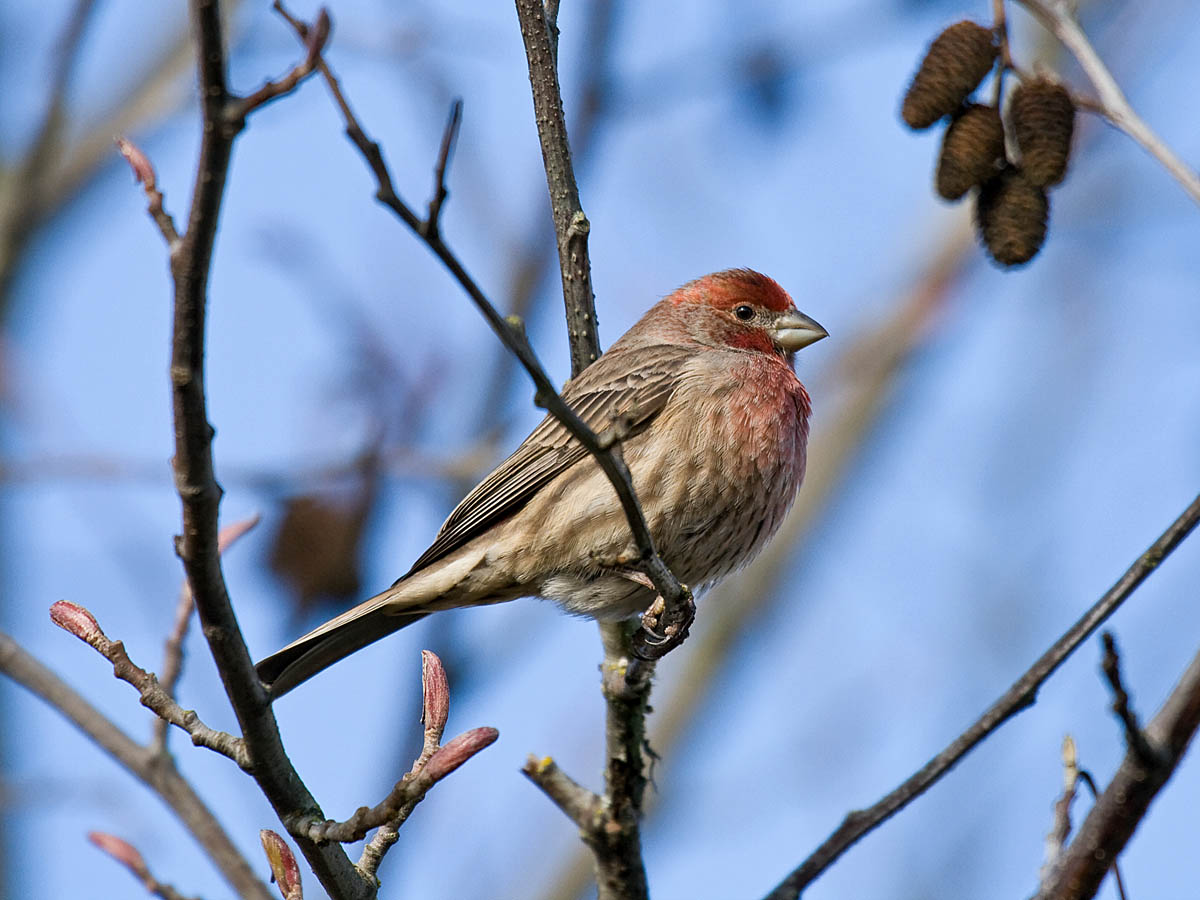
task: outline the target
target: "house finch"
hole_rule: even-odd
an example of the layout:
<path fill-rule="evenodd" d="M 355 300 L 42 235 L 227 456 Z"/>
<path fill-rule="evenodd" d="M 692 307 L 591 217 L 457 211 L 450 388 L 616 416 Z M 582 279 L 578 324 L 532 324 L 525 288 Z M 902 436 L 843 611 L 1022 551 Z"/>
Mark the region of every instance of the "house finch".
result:
<path fill-rule="evenodd" d="M 593 430 L 600 432 L 619 420 L 627 427 L 622 448 L 645 519 L 662 558 L 679 580 L 699 592 L 750 560 L 774 534 L 795 496 L 804 475 L 810 399 L 793 370 L 794 352 L 828 335 L 819 324 L 797 311 L 788 294 L 771 278 L 741 268 L 709 275 L 683 286 L 654 306 L 592 365 L 566 384 L 561 395 Z M 552 599 L 570 613 L 606 620 L 628 619 L 647 609 L 657 596 L 635 564 L 641 559 L 615 491 L 590 454 L 550 415 L 502 463 L 465 497 L 409 572 L 388 589 L 326 623 L 258 664 L 257 671 L 273 696 L 279 696 L 350 653 L 434 611 L 534 596 Z"/>

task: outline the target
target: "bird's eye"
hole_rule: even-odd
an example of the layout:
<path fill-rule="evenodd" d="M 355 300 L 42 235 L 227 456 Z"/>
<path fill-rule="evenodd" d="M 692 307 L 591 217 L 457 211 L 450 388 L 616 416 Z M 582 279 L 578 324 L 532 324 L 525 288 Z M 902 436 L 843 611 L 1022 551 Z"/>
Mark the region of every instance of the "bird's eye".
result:
<path fill-rule="evenodd" d="M 755 313 L 752 307 L 748 305 L 739 305 L 734 311 L 735 316 L 740 320 L 744 321 L 748 321 L 754 318 Z"/>

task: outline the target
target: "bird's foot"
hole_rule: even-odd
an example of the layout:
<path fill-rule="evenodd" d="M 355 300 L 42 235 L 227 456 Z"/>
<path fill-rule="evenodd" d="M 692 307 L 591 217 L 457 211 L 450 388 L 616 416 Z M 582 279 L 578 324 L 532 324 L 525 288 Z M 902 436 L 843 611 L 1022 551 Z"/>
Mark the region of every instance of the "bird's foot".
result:
<path fill-rule="evenodd" d="M 661 658 L 685 640 L 695 616 L 695 605 L 690 590 L 682 584 L 683 592 L 676 603 L 668 605 L 660 594 L 641 617 L 641 626 L 632 637 L 632 650 L 635 657 L 645 661 L 653 661 Z"/>

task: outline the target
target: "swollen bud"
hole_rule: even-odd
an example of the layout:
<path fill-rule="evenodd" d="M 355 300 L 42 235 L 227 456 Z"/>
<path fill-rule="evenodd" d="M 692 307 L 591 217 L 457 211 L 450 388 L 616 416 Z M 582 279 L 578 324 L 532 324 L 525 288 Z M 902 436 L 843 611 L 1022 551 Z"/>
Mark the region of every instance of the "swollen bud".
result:
<path fill-rule="evenodd" d="M 422 649 L 423 712 L 422 719 L 427 733 L 433 733 L 439 742 L 448 717 L 449 695 L 448 681 L 444 667 L 439 657 L 431 651 Z"/>
<path fill-rule="evenodd" d="M 140 877 L 148 875 L 148 869 L 140 852 L 128 842 L 113 835 L 104 832 L 90 831 L 87 836 L 91 843 L 125 866 Z"/>
<path fill-rule="evenodd" d="M 945 199 L 958 200 L 972 187 L 982 184 L 996 175 L 1005 162 L 1005 143 L 1003 125 L 998 111 L 995 107 L 970 104 L 953 119 L 945 134 L 936 174 L 936 190 Z"/>
<path fill-rule="evenodd" d="M 300 871 L 291 849 L 279 834 L 269 829 L 261 829 L 260 840 L 272 874 L 272 879 L 277 885 L 284 900 L 302 900 L 303 894 Z"/>
<path fill-rule="evenodd" d="M 1040 249 L 1045 239 L 1049 206 L 1045 191 L 1027 178 L 1021 169 L 1010 165 L 1000 174 L 982 186 L 977 199 L 976 220 L 980 238 L 995 261 L 1003 266 L 1015 266 L 1028 262 Z"/>
<path fill-rule="evenodd" d="M 1021 154 L 1021 167 L 1030 182 L 1040 187 L 1048 187 L 1061 182 L 1067 169 L 1075 112 L 1075 105 L 1068 91 L 1060 85 L 1043 78 L 1037 78 L 1019 85 L 1012 94 L 1009 109 L 1009 117 L 1016 142 Z"/>
<path fill-rule="evenodd" d="M 473 756 L 493 743 L 500 734 L 494 727 L 477 727 L 457 736 L 436 751 L 430 758 L 423 769 L 421 774 L 436 782 L 452 772 Z"/>
<path fill-rule="evenodd" d="M 998 52 L 991 29 L 965 19 L 947 28 L 933 41 L 904 98 L 901 114 L 906 124 L 915 129 L 927 128 L 943 117 L 954 113 L 978 85 L 991 68 Z"/>

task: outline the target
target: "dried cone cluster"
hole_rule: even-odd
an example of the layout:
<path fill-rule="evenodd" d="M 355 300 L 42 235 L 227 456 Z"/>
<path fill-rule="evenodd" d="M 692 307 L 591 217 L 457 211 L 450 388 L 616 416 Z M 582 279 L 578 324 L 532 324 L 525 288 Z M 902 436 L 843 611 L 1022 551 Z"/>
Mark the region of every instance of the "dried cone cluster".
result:
<path fill-rule="evenodd" d="M 1045 238 L 1049 208 L 1046 189 L 1061 182 L 1066 172 L 1076 107 L 1065 88 L 1041 77 L 1022 84 L 1013 91 L 1009 105 L 1007 129 L 996 106 L 973 103 L 969 97 L 996 63 L 997 51 L 992 30 L 969 20 L 948 27 L 933 41 L 904 98 L 901 116 L 910 127 L 921 130 L 949 117 L 935 177 L 938 194 L 949 200 L 958 200 L 977 187 L 976 218 L 980 238 L 994 260 L 1005 267 L 1025 264 L 1040 250 Z M 1016 163 L 1007 159 L 1006 132 L 1013 139 L 1020 158 Z"/>

